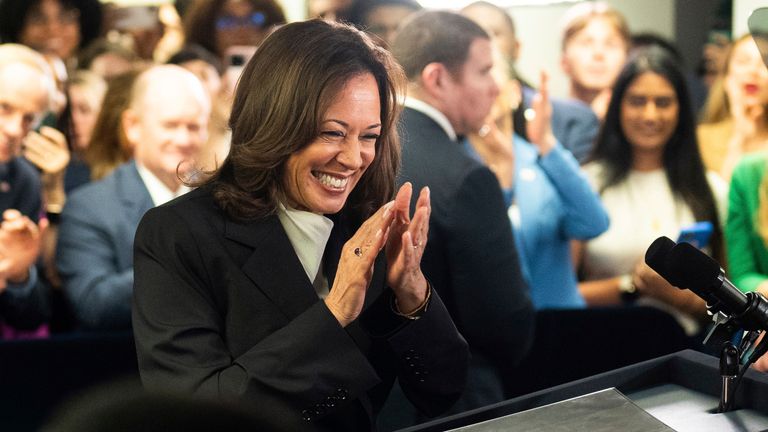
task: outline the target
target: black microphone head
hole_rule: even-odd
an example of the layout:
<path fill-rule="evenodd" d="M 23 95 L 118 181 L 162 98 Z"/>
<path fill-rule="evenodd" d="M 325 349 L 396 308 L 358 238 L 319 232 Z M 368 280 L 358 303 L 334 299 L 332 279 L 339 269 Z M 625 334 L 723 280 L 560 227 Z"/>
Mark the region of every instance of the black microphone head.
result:
<path fill-rule="evenodd" d="M 673 280 L 667 280 L 672 284 L 681 288 L 696 290 L 706 288 L 716 281 L 721 271 L 719 263 L 689 243 L 681 242 L 672 248 L 667 257 L 667 265 Z"/>
<path fill-rule="evenodd" d="M 667 237 L 663 236 L 656 239 L 649 247 L 645 255 L 645 263 L 665 279 L 671 283 L 669 280 L 671 273 L 667 263 L 668 256 L 670 252 L 676 244 L 676 243 Z"/>

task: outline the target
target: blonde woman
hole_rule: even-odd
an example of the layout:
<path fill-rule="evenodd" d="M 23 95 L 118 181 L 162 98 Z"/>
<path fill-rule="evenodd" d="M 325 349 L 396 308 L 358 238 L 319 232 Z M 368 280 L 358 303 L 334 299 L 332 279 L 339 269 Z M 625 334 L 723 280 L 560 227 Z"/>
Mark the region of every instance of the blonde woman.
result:
<path fill-rule="evenodd" d="M 768 102 L 768 73 L 756 44 L 750 35 L 745 35 L 735 41 L 727 55 L 725 69 L 713 86 L 703 112 L 702 121 L 697 130 L 698 139 L 703 160 L 707 169 L 717 172 L 726 180 L 730 179 L 733 169 L 743 155 L 762 150 L 768 150 L 768 120 L 766 109 Z"/>

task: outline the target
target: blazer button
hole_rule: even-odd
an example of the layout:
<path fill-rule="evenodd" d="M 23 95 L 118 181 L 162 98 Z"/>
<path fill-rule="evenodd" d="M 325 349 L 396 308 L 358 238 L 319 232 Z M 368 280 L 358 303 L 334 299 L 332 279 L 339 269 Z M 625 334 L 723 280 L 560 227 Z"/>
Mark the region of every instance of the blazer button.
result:
<path fill-rule="evenodd" d="M 305 421 L 310 422 L 313 420 L 313 416 L 311 411 L 306 409 L 302 411 L 302 419 Z"/>
<path fill-rule="evenodd" d="M 348 392 L 347 390 L 342 388 L 338 388 L 336 391 L 335 395 L 338 400 L 346 400 L 348 396 Z"/>

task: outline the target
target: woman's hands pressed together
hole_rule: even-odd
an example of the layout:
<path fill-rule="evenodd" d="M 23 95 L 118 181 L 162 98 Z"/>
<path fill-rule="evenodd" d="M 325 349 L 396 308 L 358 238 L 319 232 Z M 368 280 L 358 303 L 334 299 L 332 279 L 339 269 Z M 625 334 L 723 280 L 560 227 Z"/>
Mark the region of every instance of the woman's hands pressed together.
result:
<path fill-rule="evenodd" d="M 428 236 L 429 218 L 431 211 L 429 189 L 426 187 L 421 190 L 412 220 L 409 214 L 409 209 L 412 193 L 412 187 L 411 183 L 405 183 L 399 190 L 394 203 L 394 213 L 395 217 L 390 230 L 386 246 L 386 252 L 388 268 L 387 283 L 394 291 L 397 301 L 399 312 L 407 315 L 419 309 L 426 300 L 427 290 L 427 283 L 420 267 Z"/>
<path fill-rule="evenodd" d="M 406 314 L 421 307 L 426 299 L 427 291 L 427 282 L 421 271 L 420 263 L 427 240 L 430 207 L 428 187 L 421 190 L 413 218 L 410 217 L 409 208 L 413 187 L 408 182 L 400 188 L 394 201 L 387 203 L 362 224 L 358 230 L 344 245 L 332 289 L 324 301 L 331 312 L 343 327 L 356 319 L 362 311 L 366 293 L 373 271 L 373 266 L 379 252 L 386 247 L 386 255 L 388 264 L 387 283 L 394 291 L 400 311 Z"/>

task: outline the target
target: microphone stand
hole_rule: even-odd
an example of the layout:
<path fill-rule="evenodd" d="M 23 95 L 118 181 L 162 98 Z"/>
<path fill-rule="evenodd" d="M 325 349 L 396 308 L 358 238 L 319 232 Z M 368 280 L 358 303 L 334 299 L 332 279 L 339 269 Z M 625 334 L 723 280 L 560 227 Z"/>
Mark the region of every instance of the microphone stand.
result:
<path fill-rule="evenodd" d="M 733 392 L 734 388 L 733 385 L 739 373 L 739 351 L 733 343 L 729 342 L 722 347 L 720 358 L 720 374 L 722 378 L 721 397 L 717 413 L 723 413 L 729 411 L 732 406 Z"/>
<path fill-rule="evenodd" d="M 725 312 L 719 302 L 707 305 L 708 312 L 713 316 L 713 324 L 704 340 L 704 345 L 713 349 L 720 349 L 720 374 L 722 378 L 721 398 L 717 412 L 722 413 L 732 410 L 735 403 L 735 393 L 748 367 L 768 351 L 768 338 L 764 338 L 755 348 L 756 339 L 766 330 L 765 319 L 765 313 L 768 309 L 768 301 L 760 293 L 747 293 L 748 307 L 743 313 L 730 315 Z M 741 340 L 739 349 L 732 342 L 736 334 L 742 331 L 748 331 Z M 742 364 L 741 371 L 738 364 Z"/>

